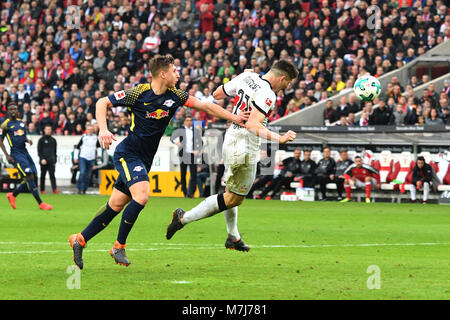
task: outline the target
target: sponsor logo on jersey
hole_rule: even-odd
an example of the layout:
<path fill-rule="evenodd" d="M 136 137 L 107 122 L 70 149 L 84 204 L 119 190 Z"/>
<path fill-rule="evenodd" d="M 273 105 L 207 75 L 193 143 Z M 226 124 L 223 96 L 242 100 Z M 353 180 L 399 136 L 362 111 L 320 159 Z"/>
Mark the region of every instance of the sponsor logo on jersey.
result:
<path fill-rule="evenodd" d="M 115 93 L 114 92 L 114 96 L 116 100 L 120 100 L 124 98 L 125 96 L 125 92 L 126 91 L 122 90 L 120 91 L 119 91 Z"/>
<path fill-rule="evenodd" d="M 269 99 L 271 98 L 267 98 L 265 101 L 265 103 L 269 108 L 272 104 L 272 100 Z"/>
<path fill-rule="evenodd" d="M 135 167 L 134 167 L 133 171 L 139 172 L 143 170 L 144 168 L 141 166 L 137 166 Z"/>
<path fill-rule="evenodd" d="M 169 116 L 169 112 L 162 109 L 157 109 L 156 111 L 150 112 L 147 111 L 146 114 L 146 118 L 160 119 Z"/>
<path fill-rule="evenodd" d="M 164 101 L 163 105 L 169 107 L 171 107 L 175 102 L 175 101 L 170 99 L 165 101 Z"/>
<path fill-rule="evenodd" d="M 24 130 L 20 129 L 14 132 L 15 137 L 16 136 L 21 136 L 25 134 Z"/>

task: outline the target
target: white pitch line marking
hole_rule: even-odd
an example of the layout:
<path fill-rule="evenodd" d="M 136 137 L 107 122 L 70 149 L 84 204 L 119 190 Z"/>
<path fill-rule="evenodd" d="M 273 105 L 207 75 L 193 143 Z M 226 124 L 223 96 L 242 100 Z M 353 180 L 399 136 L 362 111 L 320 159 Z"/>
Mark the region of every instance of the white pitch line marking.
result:
<path fill-rule="evenodd" d="M 437 246 L 444 245 L 442 246 L 450 245 L 450 243 L 375 243 L 370 244 L 322 244 L 300 245 L 253 245 L 252 248 L 323 248 L 338 247 L 342 248 L 349 247 L 377 247 L 400 246 Z M 156 247 L 142 248 L 128 248 L 127 251 L 146 251 L 169 250 L 182 250 L 182 247 L 194 247 L 197 249 L 212 249 L 223 248 L 223 246 L 218 244 L 205 244 L 201 245 L 195 244 L 179 244 L 171 243 L 173 244 L 161 243 L 153 243 L 149 245 L 158 246 Z M 23 254 L 46 253 L 52 253 L 69 252 L 72 250 L 69 249 L 65 250 L 26 250 L 4 251 L 0 251 L 0 254 Z M 68 245 L 68 242 L 0 242 L 0 245 L 40 245 L 44 244 L 49 245 Z M 109 249 L 86 249 L 90 252 L 109 252 Z M 134 245 L 148 245 L 144 243 L 138 243 Z M 102 244 L 96 244 L 97 246 Z"/>
<path fill-rule="evenodd" d="M 179 280 L 181 281 L 173 280 L 175 281 L 170 281 L 170 283 L 175 284 L 188 284 L 193 283 L 193 281 Z"/>

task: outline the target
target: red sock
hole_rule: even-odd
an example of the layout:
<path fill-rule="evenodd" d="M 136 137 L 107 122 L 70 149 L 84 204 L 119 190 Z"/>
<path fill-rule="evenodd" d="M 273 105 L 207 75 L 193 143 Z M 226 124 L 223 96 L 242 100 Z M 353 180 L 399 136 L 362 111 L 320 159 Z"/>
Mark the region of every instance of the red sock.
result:
<path fill-rule="evenodd" d="M 344 186 L 346 193 L 346 197 L 347 199 L 351 199 L 351 187 L 349 186 Z"/>
<path fill-rule="evenodd" d="M 366 192 L 366 198 L 370 198 L 371 192 L 371 184 L 370 182 L 366 182 L 365 188 Z"/>

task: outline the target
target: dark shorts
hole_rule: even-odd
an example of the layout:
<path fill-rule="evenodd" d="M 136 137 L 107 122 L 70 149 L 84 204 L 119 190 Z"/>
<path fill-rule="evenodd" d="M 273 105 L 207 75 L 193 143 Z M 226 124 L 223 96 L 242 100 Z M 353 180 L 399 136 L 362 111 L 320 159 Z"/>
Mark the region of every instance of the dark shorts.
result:
<path fill-rule="evenodd" d="M 37 174 L 37 170 L 33 160 L 29 154 L 28 152 L 12 152 L 11 155 L 13 157 L 14 161 L 14 167 L 17 169 L 19 174 L 22 179 L 26 176 L 32 174 L 38 175 Z"/>
<path fill-rule="evenodd" d="M 119 175 L 115 183 L 114 187 L 118 190 L 131 197 L 131 193 L 129 189 L 132 185 L 138 182 L 145 181 L 149 181 L 148 174 L 151 168 L 152 161 L 146 161 L 140 156 L 119 144 L 115 152 L 113 157 L 115 168 L 119 173 Z"/>

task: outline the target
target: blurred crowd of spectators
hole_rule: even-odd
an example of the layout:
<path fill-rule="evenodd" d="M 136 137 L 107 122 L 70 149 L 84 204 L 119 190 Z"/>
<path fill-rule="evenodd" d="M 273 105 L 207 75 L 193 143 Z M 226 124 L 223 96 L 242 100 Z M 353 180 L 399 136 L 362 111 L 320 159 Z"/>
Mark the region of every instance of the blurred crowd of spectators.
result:
<path fill-rule="evenodd" d="M 151 80 L 148 62 L 154 54 L 172 54 L 181 77 L 179 87 L 202 99 L 213 101 L 212 90 L 247 68 L 252 68 L 258 73 L 264 74 L 276 59 L 291 59 L 300 71 L 300 76 L 291 88 L 279 93 L 276 110 L 270 116 L 271 121 L 311 105 L 343 90 L 350 90 L 358 75 L 368 73 L 379 76 L 412 60 L 450 37 L 450 17 L 445 1 L 419 0 L 385 1 L 282 0 L 278 1 L 255 0 L 203 0 L 199 1 L 179 0 L 7 0 L 1 2 L 0 27 L 0 117 L 4 116 L 6 104 L 12 100 L 18 103 L 29 134 L 38 133 L 49 122 L 58 134 L 75 135 L 83 133 L 87 123 L 95 124 L 95 103 L 101 96 Z M 110 128 L 115 134 L 125 134 L 129 124 L 127 109 L 115 108 L 108 113 Z M 394 83 L 386 104 L 394 114 L 401 103 L 406 115 L 411 105 L 408 100 L 403 103 Z M 417 122 L 435 119 L 424 101 L 421 113 L 416 106 Z M 195 124 L 205 126 L 217 120 L 201 113 L 193 113 Z M 173 119 L 169 130 L 182 125 L 187 110 L 182 107 Z M 378 5 L 380 19 L 368 16 L 365 9 L 372 4 Z M 216 102 L 229 110 L 234 102 L 233 98 Z M 440 110 L 441 97 L 433 97 L 432 109 Z M 77 6 L 79 10 L 66 10 L 71 6 Z M 359 111 L 362 106 L 356 102 Z"/>
<path fill-rule="evenodd" d="M 414 87 L 428 82 L 425 74 L 423 81 L 418 81 L 416 76 L 413 76 L 405 88 L 398 82 L 398 78 L 394 76 L 388 86 L 387 90 L 380 95 L 380 97 L 373 101 L 364 103 L 357 99 L 354 93 L 350 93 L 348 96 L 342 96 L 335 107 L 331 100 L 326 100 L 326 107 L 323 113 L 324 125 L 351 126 L 386 125 L 406 126 L 411 125 L 419 126 L 426 125 L 439 125 L 450 124 L 450 79 L 444 81 L 444 87 L 442 91 L 438 92 L 433 82 L 428 84 L 420 97 L 414 97 Z M 362 111 L 359 119 L 356 119 L 355 113 Z"/>

